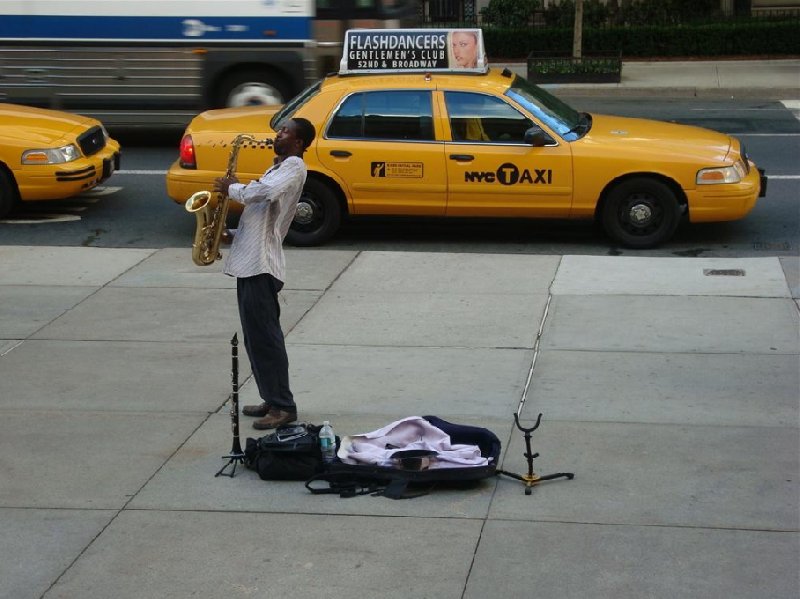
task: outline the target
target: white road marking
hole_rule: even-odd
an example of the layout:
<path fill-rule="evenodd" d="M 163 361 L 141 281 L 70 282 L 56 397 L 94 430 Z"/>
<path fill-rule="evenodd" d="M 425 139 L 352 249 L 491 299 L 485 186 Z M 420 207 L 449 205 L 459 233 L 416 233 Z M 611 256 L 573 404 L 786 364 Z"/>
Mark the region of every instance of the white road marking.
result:
<path fill-rule="evenodd" d="M 81 217 L 74 213 L 86 211 L 89 205 L 98 203 L 103 197 L 108 196 L 122 190 L 122 186 L 98 186 L 77 196 L 64 200 L 64 203 L 58 206 L 58 210 L 63 210 L 63 212 L 37 212 L 19 213 L 12 217 L 0 220 L 0 223 L 13 225 L 38 224 L 81 221 Z"/>
<path fill-rule="evenodd" d="M 4 219 L 0 220 L 0 223 L 13 225 L 28 224 L 36 224 L 62 222 L 71 222 L 81 220 L 81 216 L 77 215 L 50 213 L 35 214 L 37 215 L 25 214 L 21 214 L 16 218 Z"/>
<path fill-rule="evenodd" d="M 167 171 L 165 170 L 119 170 L 114 173 L 116 175 L 166 175 Z"/>
<path fill-rule="evenodd" d="M 783 111 L 783 109 L 775 108 L 707 108 L 697 107 L 695 108 L 691 108 L 690 111 L 696 111 L 700 112 L 704 111 L 711 112 L 738 112 L 755 111 L 759 112 L 770 111 Z"/>
<path fill-rule="evenodd" d="M 119 191 L 124 188 L 118 186 L 99 186 L 94 188 L 83 193 L 77 197 L 84 198 L 89 198 L 108 195 L 115 193 Z"/>

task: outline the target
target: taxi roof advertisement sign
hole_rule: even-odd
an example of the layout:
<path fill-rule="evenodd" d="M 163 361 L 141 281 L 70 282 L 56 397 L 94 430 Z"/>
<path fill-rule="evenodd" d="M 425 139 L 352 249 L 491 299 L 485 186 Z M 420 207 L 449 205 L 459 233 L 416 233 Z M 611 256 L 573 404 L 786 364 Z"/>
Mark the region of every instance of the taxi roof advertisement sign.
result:
<path fill-rule="evenodd" d="M 481 29 L 438 29 L 378 30 L 360 29 L 346 31 L 343 54 L 340 66 L 340 74 L 403 72 L 422 72 L 439 71 L 484 73 L 487 69 Z"/>

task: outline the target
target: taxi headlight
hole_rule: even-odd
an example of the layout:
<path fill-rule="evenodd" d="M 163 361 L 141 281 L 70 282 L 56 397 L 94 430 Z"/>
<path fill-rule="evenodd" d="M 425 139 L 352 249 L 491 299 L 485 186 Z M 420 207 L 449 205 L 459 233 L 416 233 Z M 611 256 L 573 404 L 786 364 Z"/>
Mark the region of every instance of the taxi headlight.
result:
<path fill-rule="evenodd" d="M 32 149 L 24 151 L 22 155 L 22 164 L 31 165 L 54 164 L 58 164 L 70 162 L 80 158 L 80 153 L 77 147 L 73 144 L 69 144 L 58 148 L 42 149 Z"/>
<path fill-rule="evenodd" d="M 741 161 L 737 161 L 733 166 L 701 169 L 696 175 L 696 185 L 733 183 L 738 183 L 747 175 L 746 170 Z"/>

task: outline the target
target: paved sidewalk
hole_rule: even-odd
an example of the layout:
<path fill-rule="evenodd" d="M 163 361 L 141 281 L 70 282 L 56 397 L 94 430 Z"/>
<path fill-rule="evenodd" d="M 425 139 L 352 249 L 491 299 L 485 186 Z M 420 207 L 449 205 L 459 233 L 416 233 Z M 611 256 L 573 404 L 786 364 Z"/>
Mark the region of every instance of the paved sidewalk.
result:
<path fill-rule="evenodd" d="M 194 267 L 187 249 L 162 250 L 0 246 L 0 578 L 1 599 L 213 598 L 250 597 L 613 598 L 798 598 L 800 435 L 800 283 L 795 258 L 648 258 L 290 250 L 283 310 L 293 387 L 304 420 L 330 419 L 339 435 L 370 431 L 403 416 L 425 414 L 489 427 L 503 442 L 502 468 L 516 472 L 525 469 L 523 437 L 513 430 L 512 414 L 520 407 L 541 327 L 538 356 L 520 416 L 526 424 L 545 414 L 534 439 L 537 472 L 572 471 L 576 479 L 541 484 L 527 497 L 517 480 L 493 478 L 470 490 L 441 490 L 414 500 L 312 496 L 299 482 L 267 483 L 243 469 L 232 479 L 213 476 L 230 448 L 230 338 L 239 328 L 233 281 L 213 267 Z M 257 401 L 246 360 L 240 360 L 241 403 Z M 242 417 L 242 439 L 257 434 Z"/>
<path fill-rule="evenodd" d="M 621 96 L 717 97 L 750 97 L 781 100 L 800 99 L 800 59 L 776 59 L 770 60 L 647 61 L 624 61 L 621 75 L 623 80 L 618 84 L 547 84 L 543 86 L 560 95 L 571 96 L 600 95 Z M 506 66 L 522 76 L 527 76 L 527 67 L 525 63 L 491 65 L 501 67 Z"/>

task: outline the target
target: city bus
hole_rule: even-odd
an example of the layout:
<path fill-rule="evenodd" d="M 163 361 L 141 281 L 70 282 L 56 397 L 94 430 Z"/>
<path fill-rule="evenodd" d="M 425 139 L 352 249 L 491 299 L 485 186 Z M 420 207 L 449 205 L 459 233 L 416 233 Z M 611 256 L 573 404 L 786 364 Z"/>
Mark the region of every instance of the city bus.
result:
<path fill-rule="evenodd" d="M 283 103 L 336 66 L 346 29 L 357 27 L 392 28 L 410 25 L 417 17 L 417 0 L 93 0 L 4 0 L 0 5 L 0 101 L 65 110 L 90 115 L 112 126 L 185 125 L 192 116 L 207 108 Z"/>

